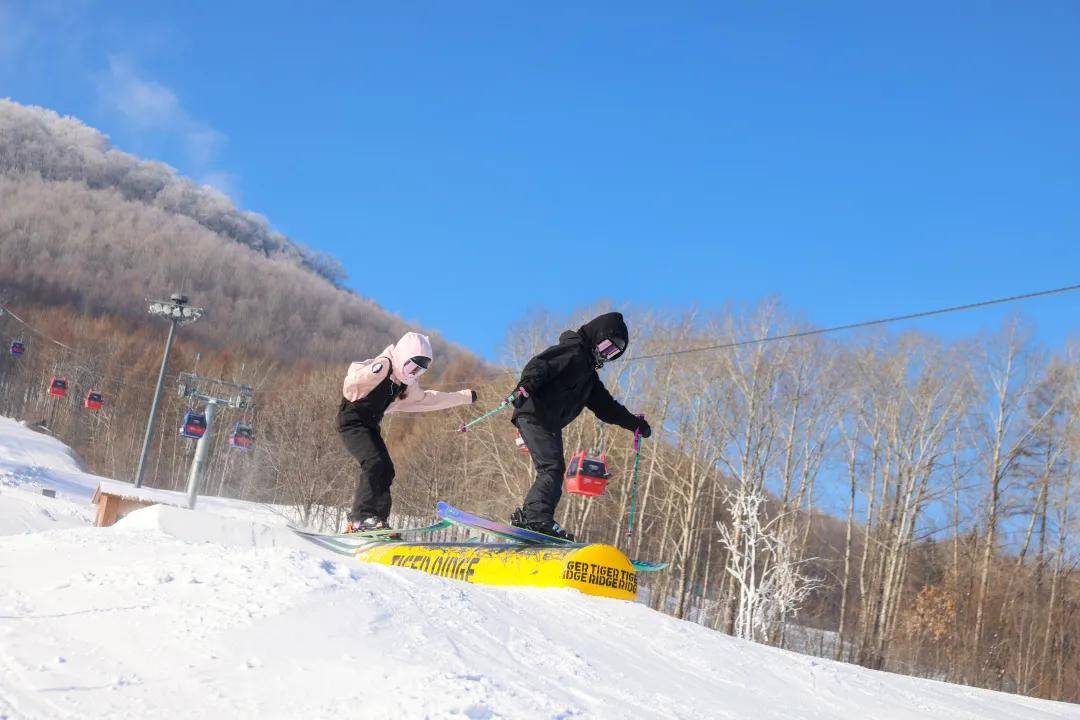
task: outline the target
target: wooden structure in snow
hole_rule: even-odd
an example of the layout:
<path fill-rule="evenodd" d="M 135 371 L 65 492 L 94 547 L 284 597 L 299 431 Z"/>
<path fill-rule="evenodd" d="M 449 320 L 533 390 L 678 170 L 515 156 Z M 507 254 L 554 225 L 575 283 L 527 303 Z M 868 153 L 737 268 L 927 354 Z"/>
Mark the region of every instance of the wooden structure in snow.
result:
<path fill-rule="evenodd" d="M 109 527 L 132 511 L 157 504 L 163 504 L 180 507 L 186 507 L 185 495 L 177 492 L 147 488 L 135 488 L 132 484 L 113 481 L 102 481 L 95 490 L 92 502 L 97 505 L 97 513 L 94 525 L 98 527 Z"/>

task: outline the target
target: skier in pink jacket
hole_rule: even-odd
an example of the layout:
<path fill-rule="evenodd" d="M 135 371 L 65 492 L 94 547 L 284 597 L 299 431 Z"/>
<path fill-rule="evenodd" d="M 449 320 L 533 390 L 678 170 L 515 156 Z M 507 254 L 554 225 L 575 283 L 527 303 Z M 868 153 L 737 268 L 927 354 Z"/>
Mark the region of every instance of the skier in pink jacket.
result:
<path fill-rule="evenodd" d="M 388 347 L 375 358 L 351 364 L 343 385 L 343 397 L 338 415 L 338 428 L 346 448 L 360 464 L 360 476 L 351 509 L 348 515 L 348 532 L 385 529 L 391 506 L 390 487 L 396 472 L 380 432 L 380 423 L 385 413 L 434 411 L 475 402 L 476 394 L 471 388 L 453 392 L 441 392 L 422 389 L 416 381 L 429 368 L 432 358 L 432 349 L 428 336 L 409 331 L 395 344 Z"/>

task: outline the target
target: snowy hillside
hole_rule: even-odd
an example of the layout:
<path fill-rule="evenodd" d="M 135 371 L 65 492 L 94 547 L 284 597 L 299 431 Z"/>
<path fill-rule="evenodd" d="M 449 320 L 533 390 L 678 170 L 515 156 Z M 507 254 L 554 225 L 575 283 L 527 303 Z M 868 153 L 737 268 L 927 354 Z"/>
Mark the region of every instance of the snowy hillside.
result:
<path fill-rule="evenodd" d="M 654 612 L 642 605 L 583 596 L 572 591 L 485 588 L 381 566 L 360 565 L 322 552 L 292 535 L 271 507 L 207 498 L 196 512 L 162 506 L 137 511 L 111 529 L 93 529 L 89 498 L 99 478 L 84 474 L 64 445 L 4 418 L 0 421 L 0 718 L 192 717 L 327 718 L 845 718 L 982 720 L 1080 718 L 1080 707 L 880 673 L 743 642 Z M 56 499 L 41 496 L 42 487 L 58 490 Z"/>

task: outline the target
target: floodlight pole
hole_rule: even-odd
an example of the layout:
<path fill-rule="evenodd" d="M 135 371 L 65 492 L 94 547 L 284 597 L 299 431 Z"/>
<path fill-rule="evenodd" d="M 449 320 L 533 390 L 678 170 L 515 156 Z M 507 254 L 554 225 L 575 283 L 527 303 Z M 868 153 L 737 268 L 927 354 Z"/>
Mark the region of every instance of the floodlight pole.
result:
<path fill-rule="evenodd" d="M 206 427 L 204 433 L 197 443 L 195 455 L 190 469 L 187 490 L 188 509 L 194 509 L 198 492 L 201 472 L 209 453 L 212 436 L 215 426 L 215 417 L 219 401 L 215 399 L 210 399 L 205 406 L 205 415 Z"/>
<path fill-rule="evenodd" d="M 177 324 L 176 322 L 170 322 L 170 326 L 158 377 L 143 444 L 137 468 L 134 484 L 136 488 L 141 487 L 144 475 L 146 459 L 152 442 L 160 396 L 167 367 L 168 356 L 172 346 Z"/>
<path fill-rule="evenodd" d="M 170 327 L 163 355 L 141 452 L 133 485 L 138 489 L 142 484 L 146 467 L 146 462 L 152 442 L 160 396 L 167 368 L 168 359 L 177 326 L 185 322 L 192 322 L 198 318 L 203 310 L 188 308 L 188 312 L 184 311 L 189 298 L 181 294 L 175 292 L 170 299 L 171 303 L 155 302 L 150 303 L 150 313 L 156 315 L 165 317 L 170 320 Z"/>

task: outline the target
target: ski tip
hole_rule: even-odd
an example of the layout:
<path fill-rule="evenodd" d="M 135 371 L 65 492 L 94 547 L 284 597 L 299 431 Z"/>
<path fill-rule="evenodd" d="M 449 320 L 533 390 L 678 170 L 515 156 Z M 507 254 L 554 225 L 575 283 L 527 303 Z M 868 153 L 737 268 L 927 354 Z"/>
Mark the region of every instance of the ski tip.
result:
<path fill-rule="evenodd" d="M 444 501 L 437 501 L 436 508 L 437 516 L 441 518 L 454 519 L 460 519 L 468 514 Z"/>

